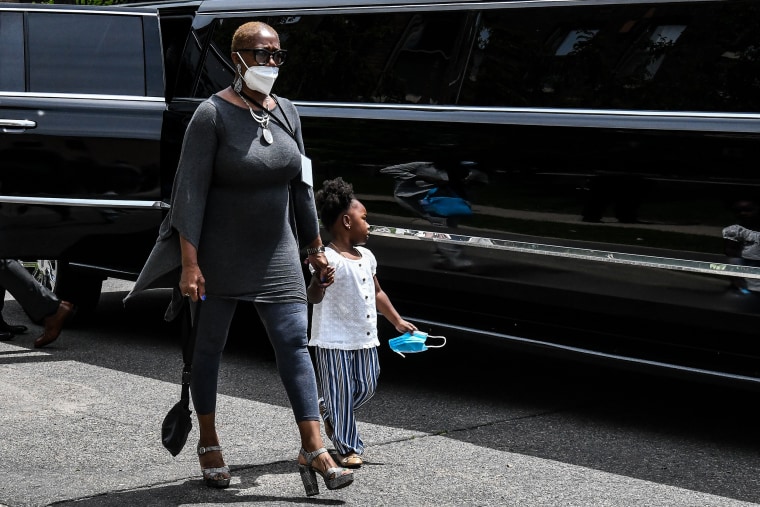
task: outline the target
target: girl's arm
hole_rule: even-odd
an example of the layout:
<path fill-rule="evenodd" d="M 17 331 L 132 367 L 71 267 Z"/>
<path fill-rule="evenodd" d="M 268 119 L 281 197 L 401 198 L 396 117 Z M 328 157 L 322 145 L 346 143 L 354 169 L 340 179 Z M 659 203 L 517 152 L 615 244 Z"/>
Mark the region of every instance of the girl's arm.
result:
<path fill-rule="evenodd" d="M 395 328 L 399 333 L 412 332 L 418 328 L 413 324 L 403 319 L 398 313 L 392 304 L 386 293 L 382 289 L 376 275 L 373 279 L 374 279 L 376 301 L 376 308 Z"/>

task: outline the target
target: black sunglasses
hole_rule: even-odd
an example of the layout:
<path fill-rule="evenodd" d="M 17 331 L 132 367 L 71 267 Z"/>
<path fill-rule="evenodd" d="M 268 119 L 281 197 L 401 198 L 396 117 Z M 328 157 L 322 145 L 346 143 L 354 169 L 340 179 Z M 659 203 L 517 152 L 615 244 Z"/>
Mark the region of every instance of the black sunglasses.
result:
<path fill-rule="evenodd" d="M 269 64 L 270 59 L 274 61 L 275 65 L 279 67 L 285 62 L 287 54 L 287 50 L 280 49 L 272 52 L 262 48 L 243 48 L 236 51 L 248 51 L 253 52 L 254 58 L 257 65 L 261 66 Z"/>

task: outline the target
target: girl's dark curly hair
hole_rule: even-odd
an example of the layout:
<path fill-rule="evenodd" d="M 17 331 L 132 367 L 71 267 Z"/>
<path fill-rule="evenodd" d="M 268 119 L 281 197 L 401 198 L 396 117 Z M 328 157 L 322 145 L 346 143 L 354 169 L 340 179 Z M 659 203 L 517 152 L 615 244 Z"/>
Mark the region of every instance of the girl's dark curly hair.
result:
<path fill-rule="evenodd" d="M 318 213 L 324 227 L 330 230 L 339 217 L 348 211 L 354 197 L 352 185 L 344 181 L 341 177 L 330 180 L 325 180 L 321 189 L 315 194 L 315 202 Z"/>

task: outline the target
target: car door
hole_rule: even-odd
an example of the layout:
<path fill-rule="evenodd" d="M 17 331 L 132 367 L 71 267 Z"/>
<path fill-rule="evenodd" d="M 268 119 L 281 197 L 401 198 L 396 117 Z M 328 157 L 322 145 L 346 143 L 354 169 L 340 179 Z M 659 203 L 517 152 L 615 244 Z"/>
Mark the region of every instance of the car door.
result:
<path fill-rule="evenodd" d="M 140 9 L 6 4 L 0 7 L 0 258 L 55 259 L 105 270 L 132 270 L 143 263 L 155 238 L 165 205 L 160 201 L 160 135 L 164 109 L 162 58 L 156 10 Z"/>

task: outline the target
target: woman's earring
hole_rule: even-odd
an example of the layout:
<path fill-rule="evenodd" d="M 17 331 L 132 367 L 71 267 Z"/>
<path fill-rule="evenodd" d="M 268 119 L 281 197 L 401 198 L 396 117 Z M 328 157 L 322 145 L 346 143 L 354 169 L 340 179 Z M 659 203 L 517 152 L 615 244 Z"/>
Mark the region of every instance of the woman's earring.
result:
<path fill-rule="evenodd" d="M 233 82 L 233 88 L 235 92 L 240 93 L 242 89 L 242 80 L 240 76 L 240 72 L 241 70 L 240 64 L 237 64 L 237 73 L 235 78 Z"/>

